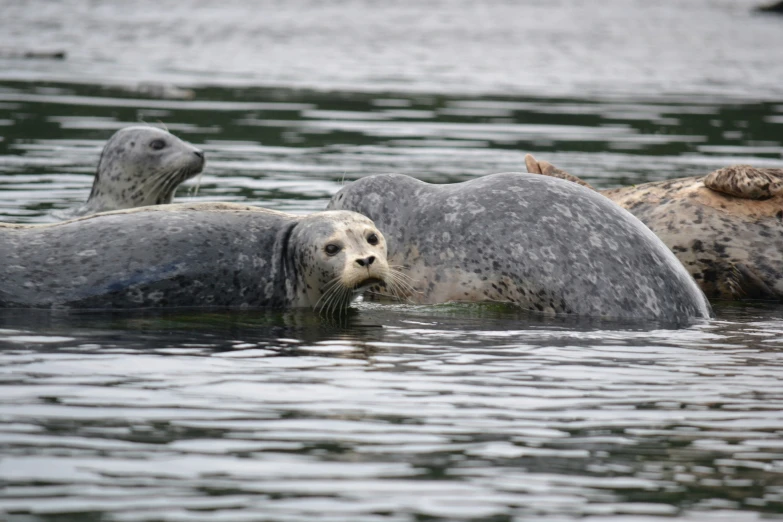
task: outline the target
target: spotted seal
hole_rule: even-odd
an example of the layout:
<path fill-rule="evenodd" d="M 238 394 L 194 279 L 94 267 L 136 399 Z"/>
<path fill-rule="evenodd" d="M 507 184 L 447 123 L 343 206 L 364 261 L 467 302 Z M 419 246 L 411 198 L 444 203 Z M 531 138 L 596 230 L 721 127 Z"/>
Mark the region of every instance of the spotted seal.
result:
<path fill-rule="evenodd" d="M 331 315 L 343 311 L 362 288 L 379 283 L 394 287 L 394 275 L 387 262 L 385 238 L 368 218 L 354 212 L 336 211 L 297 216 L 245 205 L 221 203 L 163 205 L 94 215 L 60 223 L 41 225 L 0 225 L 0 257 L 4 261 L 0 271 L 0 307 L 33 308 L 142 308 L 206 306 L 225 307 L 312 307 Z"/>
<path fill-rule="evenodd" d="M 342 188 L 329 202 L 328 209 L 354 210 L 371 218 L 387 237 L 390 264 L 406 266 L 413 288 L 406 296 L 414 303 L 472 302 L 481 301 L 507 302 L 546 313 L 678 321 L 709 317 L 711 312 L 708 301 L 676 258 L 638 219 L 600 195 L 583 187 L 552 178 L 519 173 L 494 174 L 457 184 L 433 185 L 402 175 L 376 175 L 362 178 Z"/>
<path fill-rule="evenodd" d="M 164 130 L 148 126 L 132 126 L 118 130 L 107 142 L 102 151 L 88 201 L 77 208 L 52 213 L 54 218 L 67 219 L 101 212 L 171 203 L 177 188 L 181 183 L 201 172 L 205 164 L 204 152 Z"/>
<path fill-rule="evenodd" d="M 746 299 L 783 300 L 783 169 L 760 169 L 745 165 L 737 165 L 715 171 L 706 176 L 690 177 L 598 191 L 632 213 L 648 226 L 676 255 L 709 298 L 733 300 Z M 537 161 L 531 154 L 525 159 L 528 171 L 578 182 L 588 186 L 585 182 L 544 161 Z"/>

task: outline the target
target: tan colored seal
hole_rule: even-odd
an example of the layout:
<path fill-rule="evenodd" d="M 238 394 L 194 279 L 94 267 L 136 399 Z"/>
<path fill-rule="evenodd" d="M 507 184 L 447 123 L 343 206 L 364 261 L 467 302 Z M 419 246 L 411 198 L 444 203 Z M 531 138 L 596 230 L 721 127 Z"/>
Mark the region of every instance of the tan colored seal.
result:
<path fill-rule="evenodd" d="M 706 176 L 683 178 L 599 191 L 614 202 L 630 211 L 650 228 L 674 253 L 688 270 L 708 297 L 733 300 L 748 299 L 783 300 L 783 169 L 760 169 L 745 165 L 737 165 L 715 171 Z M 525 159 L 528 172 L 574 181 L 590 188 L 588 184 L 545 161 L 538 161 L 529 153 Z"/>

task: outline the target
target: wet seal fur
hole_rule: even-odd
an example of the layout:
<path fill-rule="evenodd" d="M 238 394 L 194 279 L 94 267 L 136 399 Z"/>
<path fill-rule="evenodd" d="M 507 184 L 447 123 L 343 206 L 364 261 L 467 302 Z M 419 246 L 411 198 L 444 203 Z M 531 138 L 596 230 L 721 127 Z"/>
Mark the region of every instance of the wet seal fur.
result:
<path fill-rule="evenodd" d="M 463 183 L 432 185 L 404 175 L 378 175 L 365 177 L 344 187 L 329 201 L 328 209 L 352 210 L 369 216 L 387 237 L 390 265 L 404 265 L 414 287 L 408 297 L 413 303 L 473 302 L 488 301 L 513 303 L 527 309 L 556 314 L 679 321 L 710 317 L 711 311 L 708 301 L 672 253 L 638 219 L 603 197 L 583 187 L 552 178 L 519 173 L 494 174 Z"/>
<path fill-rule="evenodd" d="M 41 225 L 0 225 L 0 258 L 4 260 L 0 273 L 0 307 L 29 308 L 97 308 L 102 309 L 180 307 L 292 308 L 311 307 L 330 314 L 340 313 L 368 285 L 389 282 L 393 277 L 387 263 L 385 239 L 369 219 L 352 211 L 321 212 L 301 217 L 244 205 L 218 203 L 165 205 L 94 215 L 60 223 Z"/>
<path fill-rule="evenodd" d="M 77 208 L 52 213 L 54 218 L 67 219 L 101 212 L 172 203 L 177 186 L 203 171 L 205 164 L 204 152 L 162 129 L 146 126 L 134 126 L 120 129 L 106 143 L 102 151 L 88 201 Z"/>
<path fill-rule="evenodd" d="M 744 164 L 721 169 L 702 177 L 690 177 L 598 191 L 639 218 L 672 250 L 709 298 L 733 300 L 754 299 L 783 301 L 783 169 L 758 169 Z M 527 154 L 526 163 L 529 172 L 586 183 L 544 161 L 539 161 Z"/>

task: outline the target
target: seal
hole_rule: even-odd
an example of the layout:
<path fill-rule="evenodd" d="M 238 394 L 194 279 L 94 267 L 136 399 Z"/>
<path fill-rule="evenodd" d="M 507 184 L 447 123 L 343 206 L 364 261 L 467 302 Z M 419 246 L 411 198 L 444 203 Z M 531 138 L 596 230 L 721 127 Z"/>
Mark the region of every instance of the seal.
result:
<path fill-rule="evenodd" d="M 90 194 L 86 203 L 73 209 L 53 213 L 54 218 L 67 219 L 102 212 L 171 203 L 177 188 L 182 182 L 202 172 L 205 164 L 204 152 L 162 129 L 146 126 L 133 126 L 120 129 L 106 143 L 102 151 Z"/>
<path fill-rule="evenodd" d="M 390 265 L 405 265 L 413 287 L 404 297 L 415 303 L 473 302 L 486 301 L 510 303 L 549 314 L 647 319 L 680 322 L 711 316 L 709 302 L 671 252 L 636 218 L 607 199 L 586 188 L 554 178 L 518 173 L 494 174 L 457 184 L 433 185 L 402 175 L 376 175 L 362 178 L 346 186 L 333 196 L 327 208 L 357 211 L 371 218 L 387 237 Z"/>
<path fill-rule="evenodd" d="M 165 205 L 105 213 L 54 224 L 0 226 L 0 258 L 4 259 L 0 280 L 0 307 L 33 308 L 97 308 L 101 309 L 177 307 L 286 308 L 310 307 L 329 315 L 340 314 L 366 286 L 377 284 L 395 287 L 393 271 L 387 266 L 385 238 L 368 218 L 354 212 L 338 211 L 299 216 L 243 205 L 220 203 Z"/>
<path fill-rule="evenodd" d="M 732 300 L 754 299 L 783 301 L 783 169 L 760 169 L 745 165 L 736 165 L 715 171 L 706 176 L 689 177 L 606 190 L 599 192 L 640 219 L 672 250 L 709 298 Z M 527 155 L 526 164 L 529 172 L 586 183 L 545 161 L 538 161 L 531 155 Z"/>

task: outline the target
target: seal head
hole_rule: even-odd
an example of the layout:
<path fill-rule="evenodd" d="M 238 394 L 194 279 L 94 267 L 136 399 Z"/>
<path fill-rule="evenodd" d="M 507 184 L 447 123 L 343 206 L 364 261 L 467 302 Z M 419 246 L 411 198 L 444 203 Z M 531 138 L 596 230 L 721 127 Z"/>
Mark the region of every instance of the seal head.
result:
<path fill-rule="evenodd" d="M 328 315 L 345 308 L 354 298 L 371 285 L 384 284 L 391 279 L 391 271 L 387 262 L 386 240 L 370 219 L 354 212 L 340 211 L 327 211 L 303 217 L 292 230 L 289 241 L 291 251 L 287 255 L 296 276 L 287 279 L 290 294 L 295 297 L 291 300 L 295 305 L 312 307 Z"/>
<path fill-rule="evenodd" d="M 204 152 L 162 129 L 146 126 L 134 126 L 120 129 L 108 141 L 102 151 L 89 198 L 86 203 L 75 209 L 59 213 L 56 217 L 65 219 L 108 211 L 171 203 L 177 188 L 181 183 L 201 172 L 205 164 Z"/>

